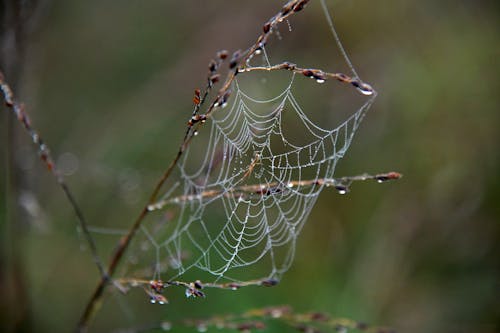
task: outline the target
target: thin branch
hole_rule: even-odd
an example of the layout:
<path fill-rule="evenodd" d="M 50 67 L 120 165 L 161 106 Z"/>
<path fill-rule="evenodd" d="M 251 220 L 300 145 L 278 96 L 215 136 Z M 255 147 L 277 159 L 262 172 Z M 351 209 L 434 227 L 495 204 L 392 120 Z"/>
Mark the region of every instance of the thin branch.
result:
<path fill-rule="evenodd" d="M 3 98 L 4 103 L 22 125 L 37 147 L 39 156 L 41 160 L 45 165 L 49 172 L 53 175 L 65 194 L 73 209 L 78 221 L 79 226 L 88 244 L 94 261 L 101 275 L 102 279 L 108 279 L 105 267 L 97 252 L 97 248 L 94 240 L 91 235 L 84 215 L 72 192 L 68 186 L 61 172 L 57 168 L 49 148 L 38 133 L 32 126 L 29 116 L 25 110 L 24 105 L 19 103 L 15 100 L 14 95 L 10 87 L 5 81 L 3 73 L 0 70 L 0 88 Z"/>
<path fill-rule="evenodd" d="M 341 73 L 332 73 L 326 72 L 320 69 L 314 69 L 300 68 L 295 64 L 287 62 L 282 63 L 277 65 L 269 66 L 253 66 L 245 67 L 239 70 L 240 73 L 256 71 L 266 71 L 287 70 L 296 73 L 301 74 L 312 79 L 314 79 L 319 83 L 324 83 L 328 79 L 334 79 L 344 83 L 348 83 L 352 85 L 360 92 L 365 95 L 372 95 L 376 93 L 374 89 L 369 85 L 345 74 Z"/>
<path fill-rule="evenodd" d="M 207 283 L 197 280 L 193 282 L 189 282 L 173 280 L 168 281 L 127 278 L 120 278 L 113 281 L 118 284 L 120 290 L 127 293 L 129 287 L 141 287 L 148 286 L 155 291 L 161 293 L 164 288 L 171 286 L 178 286 L 190 289 L 196 289 L 200 290 L 206 288 L 234 290 L 249 286 L 274 286 L 278 284 L 278 280 L 274 279 L 257 279 L 240 282 L 218 283 Z"/>
<path fill-rule="evenodd" d="M 191 297 L 196 298 L 201 297 L 205 297 L 205 293 L 201 290 L 206 288 L 232 290 L 236 290 L 243 287 L 254 286 L 264 286 L 269 287 L 277 285 L 279 281 L 274 279 L 259 279 L 240 282 L 218 283 L 205 283 L 198 280 L 191 282 L 173 280 L 169 281 L 137 279 L 133 278 L 121 278 L 113 280 L 113 284 L 124 294 L 128 292 L 130 288 L 141 288 L 148 296 L 151 303 L 165 304 L 168 303 L 168 298 L 163 293 L 167 287 L 180 287 L 185 288 L 185 293 L 186 297 Z"/>
<path fill-rule="evenodd" d="M 280 193 L 286 190 L 290 190 L 298 187 L 302 188 L 306 187 L 321 186 L 334 187 L 339 193 L 344 194 L 348 192 L 352 183 L 356 181 L 360 181 L 375 180 L 379 183 L 391 180 L 401 179 L 402 175 L 396 172 L 389 172 L 387 173 L 380 173 L 376 175 L 364 174 L 353 176 L 349 176 L 338 178 L 325 178 L 310 180 L 290 181 L 286 183 L 274 182 L 263 184 L 255 184 L 238 186 L 227 190 L 214 190 L 204 191 L 198 194 L 183 195 L 168 199 L 159 201 L 148 206 L 148 210 L 152 211 L 161 209 L 168 205 L 175 204 L 181 204 L 187 202 L 212 198 L 223 196 L 229 198 L 245 198 L 252 194 L 256 194 L 264 196 Z"/>

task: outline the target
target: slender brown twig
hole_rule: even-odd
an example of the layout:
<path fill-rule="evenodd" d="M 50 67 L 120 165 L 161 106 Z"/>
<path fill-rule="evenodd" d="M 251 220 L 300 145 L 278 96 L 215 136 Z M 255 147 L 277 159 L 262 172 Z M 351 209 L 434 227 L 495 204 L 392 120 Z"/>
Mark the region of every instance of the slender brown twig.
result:
<path fill-rule="evenodd" d="M 147 295 L 149 296 L 152 303 L 159 303 L 163 304 L 168 302 L 167 298 L 162 294 L 165 288 L 173 286 L 185 288 L 187 297 L 205 297 L 205 294 L 201 290 L 206 288 L 217 289 L 236 290 L 244 287 L 253 286 L 264 286 L 269 287 L 277 285 L 279 281 L 275 279 L 264 278 L 239 282 L 217 283 L 203 282 L 199 280 L 192 282 L 173 280 L 168 281 L 139 279 L 133 278 L 120 278 L 113 281 L 120 291 L 124 293 L 128 292 L 130 288 L 135 288 L 139 287 L 144 289 Z"/>
<path fill-rule="evenodd" d="M 90 248 L 91 254 L 96 265 L 101 275 L 102 279 L 109 279 L 104 265 L 97 252 L 97 248 L 94 240 L 90 233 L 86 220 L 83 213 L 72 192 L 68 186 L 62 174 L 58 169 L 53 159 L 49 148 L 36 130 L 32 126 L 29 116 L 25 110 L 24 105 L 19 103 L 15 100 L 14 95 L 10 87 L 5 81 L 3 73 L 0 70 L 0 90 L 2 94 L 4 103 L 12 112 L 31 138 L 33 142 L 37 147 L 39 156 L 42 161 L 48 170 L 55 178 L 59 185 L 62 189 L 71 205 L 78 220 L 79 226 Z"/>
<path fill-rule="evenodd" d="M 369 85 L 345 74 L 341 73 L 332 73 L 326 72 L 320 69 L 311 69 L 298 67 L 296 64 L 285 62 L 280 64 L 266 67 L 267 66 L 251 66 L 245 67 L 239 70 L 240 73 L 246 72 L 259 71 L 264 71 L 287 70 L 296 73 L 301 74 L 307 77 L 314 79 L 319 83 L 324 83 L 328 79 L 334 79 L 344 83 L 348 83 L 352 85 L 358 89 L 362 94 L 367 95 L 371 95 L 375 94 L 375 90 Z"/>
<path fill-rule="evenodd" d="M 161 209 L 170 204 L 180 204 L 191 201 L 217 197 L 222 195 L 226 197 L 240 198 L 244 198 L 252 194 L 265 195 L 269 195 L 299 187 L 324 186 L 328 187 L 332 186 L 342 194 L 347 193 L 352 182 L 358 181 L 375 180 L 380 183 L 390 180 L 395 180 L 402 177 L 401 173 L 393 172 L 387 172 L 374 175 L 366 174 L 336 178 L 324 178 L 309 180 L 291 181 L 284 183 L 274 182 L 263 184 L 255 184 L 238 186 L 230 189 L 204 191 L 198 194 L 183 195 L 153 203 L 148 206 L 149 211 L 157 210 Z"/>

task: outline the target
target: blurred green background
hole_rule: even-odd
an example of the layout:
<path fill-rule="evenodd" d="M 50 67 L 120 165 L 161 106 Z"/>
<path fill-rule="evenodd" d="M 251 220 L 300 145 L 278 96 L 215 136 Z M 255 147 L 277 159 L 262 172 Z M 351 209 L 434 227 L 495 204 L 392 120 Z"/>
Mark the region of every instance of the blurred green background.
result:
<path fill-rule="evenodd" d="M 379 96 L 362 125 L 346 157 L 339 164 L 336 176 L 397 170 L 405 175 L 402 180 L 388 184 L 360 183 L 346 197 L 327 191 L 322 193 L 298 241 L 295 263 L 279 285 L 273 288 L 245 288 L 236 292 L 210 290 L 207 299 L 185 299 L 181 290 L 170 292 L 171 305 L 152 306 L 140 290 L 126 297 L 108 295 L 92 329 L 99 332 L 157 320 L 172 320 L 237 312 L 270 305 L 289 304 L 299 311 L 327 311 L 333 315 L 395 328 L 399 332 L 498 332 L 500 311 L 499 275 L 500 207 L 499 63 L 500 55 L 499 5 L 494 1 L 343 1 L 328 1 L 338 31 L 361 77 L 379 90 Z M 91 223 L 122 228 L 131 224 L 157 179 L 176 152 L 192 108 L 192 91 L 204 84 L 208 62 L 219 49 L 244 49 L 254 41 L 263 23 L 280 9 L 282 1 L 156 1 L 52 1 L 39 3 L 25 40 L 25 55 L 16 74 L 18 99 L 24 101 L 35 125 L 50 146 Z M 2 328 L 49 332 L 72 331 L 99 276 L 75 229 L 76 220 L 61 190 L 37 160 L 34 148 L 16 123 L 17 139 L 13 156 L 17 168 L 15 186 L 3 186 L 2 225 L 4 252 L 3 267 Z M 345 71 L 317 0 L 312 0 L 309 8 L 292 20 L 291 42 L 283 49 L 293 63 L 335 71 Z M 96 236 L 100 252 L 107 259 L 118 238 L 109 236 Z M 314 98 L 299 94 L 306 111 L 314 114 Z M 7 133 L 6 111 L 2 111 L 2 133 Z"/>

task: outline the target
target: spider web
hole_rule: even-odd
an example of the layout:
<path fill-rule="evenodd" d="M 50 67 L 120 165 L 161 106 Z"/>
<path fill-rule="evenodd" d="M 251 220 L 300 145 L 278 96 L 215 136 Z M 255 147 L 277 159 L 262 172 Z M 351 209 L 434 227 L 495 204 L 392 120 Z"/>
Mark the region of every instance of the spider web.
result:
<path fill-rule="evenodd" d="M 270 69 L 272 65 L 267 47 L 263 47 L 232 83 L 231 96 L 206 122 L 184 153 L 177 166 L 177 175 L 159 201 L 149 207 L 150 212 L 157 212 L 154 223 L 144 223 L 141 228 L 144 239 L 135 241 L 139 249 L 129 256 L 129 266 L 147 267 L 142 273 L 127 266 L 125 275 L 138 274 L 154 279 L 194 281 L 199 279 L 213 283 L 259 283 L 279 280 L 292 264 L 296 251 L 296 241 L 319 195 L 324 188 L 335 184 L 333 178 L 338 161 L 345 155 L 360 124 L 375 98 L 375 94 L 367 97 L 361 106 L 353 111 L 335 128 L 324 128 L 310 118 L 300 102 L 300 91 L 295 88 L 300 75 L 286 71 L 287 83 L 272 98 L 260 99 L 246 92 L 242 79 L 253 65 Z M 354 77 L 358 77 L 339 40 L 324 2 L 321 3 L 335 40 Z M 314 113 L 333 112 L 329 109 L 312 109 Z"/>

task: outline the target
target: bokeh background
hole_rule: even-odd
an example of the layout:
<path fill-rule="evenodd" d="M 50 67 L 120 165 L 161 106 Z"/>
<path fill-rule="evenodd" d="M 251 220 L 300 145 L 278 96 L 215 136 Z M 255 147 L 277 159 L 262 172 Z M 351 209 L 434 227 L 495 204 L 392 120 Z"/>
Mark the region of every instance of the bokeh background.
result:
<path fill-rule="evenodd" d="M 299 311 L 326 311 L 333 315 L 393 327 L 399 332 L 498 332 L 500 311 L 499 275 L 500 207 L 499 66 L 500 52 L 499 5 L 494 1 L 328 1 L 338 31 L 361 77 L 378 89 L 380 94 L 336 172 L 337 176 L 397 170 L 405 175 L 401 181 L 385 184 L 359 183 L 345 196 L 323 191 L 300 237 L 295 262 L 277 288 L 245 288 L 237 292 L 211 291 L 206 299 L 185 299 L 181 291 L 172 291 L 170 306 L 152 306 L 142 292 L 125 297 L 109 295 L 92 328 L 96 332 L 130 327 L 138 323 L 235 313 L 257 307 L 287 304 Z M 39 1 L 22 17 L 26 28 L 20 52 L 7 52 L 7 22 L 3 22 L 4 64 L 34 123 L 52 149 L 87 216 L 96 225 L 126 227 L 141 208 L 160 173 L 175 154 L 192 107 L 192 92 L 204 83 L 208 61 L 219 49 L 245 49 L 261 31 L 261 24 L 280 9 L 282 1 L 158 1 Z M 51 332 L 72 330 L 99 277 L 76 229 L 71 207 L 53 179 L 44 169 L 20 125 L 13 123 L 14 135 L 8 130 L 7 112 L 3 111 L 1 129 L 6 143 L 13 137 L 13 148 L 4 143 L 2 226 L 2 330 Z M 318 1 L 313 0 L 308 8 L 291 21 L 292 33 L 283 26 L 284 46 L 279 50 L 293 62 L 334 71 L 348 71 L 338 54 Z M 107 258 L 118 238 L 109 236 L 95 236 L 102 255 Z M 314 114 L 318 100 L 307 93 L 299 95 L 307 111 Z M 3 2 L 1 15 L 8 15 L 9 1 Z M 333 90 L 338 83 L 328 83 Z"/>

